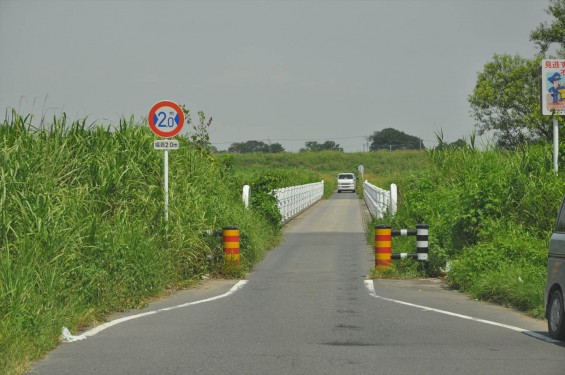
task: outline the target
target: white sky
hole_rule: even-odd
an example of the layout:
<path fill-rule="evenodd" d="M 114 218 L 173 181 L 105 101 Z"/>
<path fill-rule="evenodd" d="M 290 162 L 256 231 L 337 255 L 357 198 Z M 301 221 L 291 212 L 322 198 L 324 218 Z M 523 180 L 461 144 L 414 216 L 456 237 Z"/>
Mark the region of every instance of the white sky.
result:
<path fill-rule="evenodd" d="M 348 152 L 363 151 L 367 146 L 366 137 L 377 131 L 390 127 L 423 139 L 427 148 L 435 144 L 435 134 L 441 130 L 448 142 L 469 136 L 474 125 L 467 99 L 475 86 L 477 74 L 495 53 L 519 54 L 524 57 L 534 57 L 536 50 L 528 35 L 538 24 L 551 20 L 545 12 L 548 0 L 466 0 L 268 1 L 46 0 L 0 0 L 0 120 L 4 118 L 7 108 L 16 108 L 20 113 L 51 116 L 66 112 L 71 119 L 88 117 L 91 122 L 114 123 L 122 116 L 145 117 L 154 103 L 167 99 L 185 105 L 195 113 L 200 110 L 213 117 L 210 133 L 212 143 L 222 151 L 233 143 L 254 140 L 281 143 L 287 151 L 296 151 L 310 140 L 321 142 L 332 139 Z"/>

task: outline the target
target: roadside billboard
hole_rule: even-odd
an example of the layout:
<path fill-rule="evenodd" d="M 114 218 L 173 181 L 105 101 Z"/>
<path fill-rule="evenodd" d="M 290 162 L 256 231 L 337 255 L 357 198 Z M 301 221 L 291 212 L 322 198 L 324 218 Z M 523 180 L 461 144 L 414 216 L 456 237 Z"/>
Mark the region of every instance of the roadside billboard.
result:
<path fill-rule="evenodd" d="M 542 72 L 542 88 L 541 92 L 542 102 L 542 115 L 550 115 L 554 114 L 561 115 L 565 114 L 565 60 L 548 59 L 550 60 L 542 60 L 541 66 Z"/>

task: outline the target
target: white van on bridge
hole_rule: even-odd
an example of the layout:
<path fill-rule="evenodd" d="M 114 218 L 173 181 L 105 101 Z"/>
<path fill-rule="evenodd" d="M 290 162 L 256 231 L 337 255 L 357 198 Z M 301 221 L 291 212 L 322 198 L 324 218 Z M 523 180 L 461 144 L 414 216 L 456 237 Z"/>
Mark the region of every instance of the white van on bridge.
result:
<path fill-rule="evenodd" d="M 343 191 L 351 191 L 355 194 L 357 183 L 357 182 L 355 174 L 347 172 L 348 173 L 339 173 L 337 177 L 337 192 L 340 193 Z"/>

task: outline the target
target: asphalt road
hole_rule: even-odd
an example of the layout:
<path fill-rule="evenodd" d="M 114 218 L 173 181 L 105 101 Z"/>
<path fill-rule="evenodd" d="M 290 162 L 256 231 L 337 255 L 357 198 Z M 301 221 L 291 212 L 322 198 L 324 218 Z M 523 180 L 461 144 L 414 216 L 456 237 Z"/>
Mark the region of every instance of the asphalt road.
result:
<path fill-rule="evenodd" d="M 32 374 L 451 374 L 565 374 L 565 347 L 547 338 L 545 321 L 535 320 L 501 307 L 476 301 L 443 287 L 439 280 L 366 280 L 374 259 L 372 250 L 367 244 L 363 230 L 364 206 L 354 193 L 342 193 L 320 202 L 286 225 L 283 244 L 270 252 L 244 282 L 220 280 L 206 282 L 202 287 L 181 292 L 167 299 L 152 304 L 145 309 L 114 316 L 108 324 L 89 331 L 86 339 L 61 345 L 33 367 Z"/>

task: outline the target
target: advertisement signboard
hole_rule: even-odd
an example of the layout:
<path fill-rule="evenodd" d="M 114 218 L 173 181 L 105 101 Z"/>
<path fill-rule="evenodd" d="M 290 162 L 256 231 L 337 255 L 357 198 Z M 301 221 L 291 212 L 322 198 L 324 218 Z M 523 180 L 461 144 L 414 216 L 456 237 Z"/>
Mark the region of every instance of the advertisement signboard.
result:
<path fill-rule="evenodd" d="M 553 59 L 551 60 L 542 60 L 542 88 L 541 92 L 542 106 L 542 115 L 550 115 L 554 114 L 561 115 L 565 114 L 565 60 L 559 60 Z"/>

